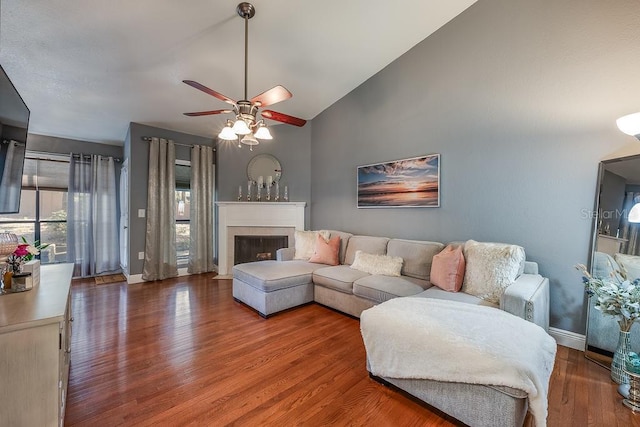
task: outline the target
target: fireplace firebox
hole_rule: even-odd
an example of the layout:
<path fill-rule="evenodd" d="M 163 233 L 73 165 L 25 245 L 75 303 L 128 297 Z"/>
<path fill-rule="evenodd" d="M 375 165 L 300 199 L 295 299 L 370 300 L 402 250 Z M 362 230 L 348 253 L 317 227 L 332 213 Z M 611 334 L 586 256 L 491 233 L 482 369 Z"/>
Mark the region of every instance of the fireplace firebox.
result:
<path fill-rule="evenodd" d="M 266 236 L 246 235 L 236 235 L 234 238 L 234 265 L 242 263 L 266 260 L 276 260 L 276 250 L 288 247 L 288 236 L 276 236 L 270 235 Z"/>

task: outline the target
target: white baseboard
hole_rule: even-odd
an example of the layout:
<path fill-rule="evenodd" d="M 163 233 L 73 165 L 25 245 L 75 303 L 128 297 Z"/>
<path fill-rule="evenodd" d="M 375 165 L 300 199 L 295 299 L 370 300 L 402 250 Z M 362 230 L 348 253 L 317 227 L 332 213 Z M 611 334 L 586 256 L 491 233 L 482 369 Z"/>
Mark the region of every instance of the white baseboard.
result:
<path fill-rule="evenodd" d="M 557 344 L 574 349 L 581 351 L 584 351 L 585 347 L 585 335 L 578 334 L 573 332 L 551 327 L 549 329 L 549 334 L 556 340 Z"/>
<path fill-rule="evenodd" d="M 127 283 L 130 284 L 142 283 L 145 282 L 142 278 L 142 274 L 131 275 L 125 274 L 125 276 L 127 279 Z M 191 275 L 187 272 L 187 267 L 183 267 L 185 268 L 179 268 L 178 271 L 178 277 Z"/>
<path fill-rule="evenodd" d="M 138 274 L 134 275 L 125 274 L 125 277 L 127 278 L 127 282 L 128 284 L 132 284 L 141 283 L 145 281 L 142 278 L 142 274 Z"/>

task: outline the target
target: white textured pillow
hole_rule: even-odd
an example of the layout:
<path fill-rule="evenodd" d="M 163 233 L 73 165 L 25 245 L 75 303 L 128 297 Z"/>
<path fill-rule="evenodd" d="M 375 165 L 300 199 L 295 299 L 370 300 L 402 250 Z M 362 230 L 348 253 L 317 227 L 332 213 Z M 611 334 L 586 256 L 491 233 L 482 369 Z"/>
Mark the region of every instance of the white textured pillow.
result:
<path fill-rule="evenodd" d="M 500 299 L 506 288 L 512 284 L 518 276 L 525 259 L 525 252 L 521 246 L 497 243 L 483 243 L 470 240 L 465 243 L 463 251 L 466 263 L 466 267 L 462 291 L 480 298 L 494 304 L 499 304 Z"/>
<path fill-rule="evenodd" d="M 330 235 L 329 231 L 324 230 L 320 231 L 302 231 L 296 230 L 294 234 L 295 246 L 295 250 L 294 259 L 299 260 L 309 260 L 314 254 L 316 241 L 318 235 L 322 236 L 328 242 Z"/>
<path fill-rule="evenodd" d="M 400 257 L 395 257 L 384 255 L 379 255 L 369 254 L 357 249 L 355 256 L 353 264 L 352 262 L 351 268 L 371 274 L 377 274 L 389 276 L 400 276 L 401 271 L 403 264 L 403 259 Z"/>
<path fill-rule="evenodd" d="M 632 280 L 632 281 L 637 278 L 640 278 L 640 256 L 627 255 L 625 254 L 617 253 L 613 255 L 615 260 L 618 264 L 625 272 L 627 276 L 627 279 Z"/>

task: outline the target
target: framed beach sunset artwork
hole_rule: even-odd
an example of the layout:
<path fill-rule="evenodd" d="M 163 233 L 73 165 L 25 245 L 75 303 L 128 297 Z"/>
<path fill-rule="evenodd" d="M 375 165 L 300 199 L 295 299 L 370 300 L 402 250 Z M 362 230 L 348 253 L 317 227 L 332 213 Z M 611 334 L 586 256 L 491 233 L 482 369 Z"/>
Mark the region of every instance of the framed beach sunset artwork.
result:
<path fill-rule="evenodd" d="M 357 167 L 357 208 L 363 208 L 416 207 L 440 207 L 440 154 L 432 154 L 419 157 L 361 166 Z"/>

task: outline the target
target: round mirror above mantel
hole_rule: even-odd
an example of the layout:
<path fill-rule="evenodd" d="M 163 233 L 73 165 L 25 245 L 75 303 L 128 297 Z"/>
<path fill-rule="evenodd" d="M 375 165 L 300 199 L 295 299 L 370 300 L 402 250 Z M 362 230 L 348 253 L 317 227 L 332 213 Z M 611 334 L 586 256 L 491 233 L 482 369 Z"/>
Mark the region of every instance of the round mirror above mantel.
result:
<path fill-rule="evenodd" d="M 255 182 L 262 181 L 267 182 L 271 176 L 273 182 L 279 182 L 282 172 L 282 168 L 278 159 L 272 155 L 268 154 L 258 154 L 249 161 L 247 168 L 247 175 L 249 180 Z"/>

